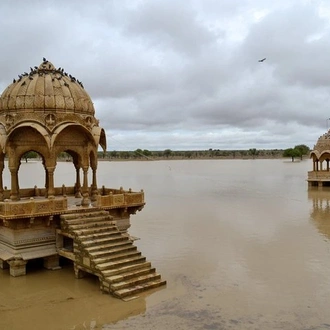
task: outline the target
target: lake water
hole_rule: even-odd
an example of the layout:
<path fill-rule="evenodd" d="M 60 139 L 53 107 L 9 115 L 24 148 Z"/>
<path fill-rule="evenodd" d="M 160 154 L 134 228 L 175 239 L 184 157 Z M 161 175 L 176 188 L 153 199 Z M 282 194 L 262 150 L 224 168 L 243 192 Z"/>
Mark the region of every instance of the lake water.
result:
<path fill-rule="evenodd" d="M 98 184 L 108 187 L 138 190 L 145 189 L 146 208 L 131 218 L 130 234 L 140 238 L 135 244 L 168 283 L 166 287 L 143 295 L 127 303 L 100 292 L 98 280 L 93 277 L 76 280 L 71 265 L 64 265 L 59 271 L 47 271 L 39 267 L 29 268 L 27 276 L 14 278 L 8 275 L 8 270 L 0 270 L 0 329 L 44 329 L 57 330 L 76 329 L 246 329 L 298 329 L 309 330 L 330 329 L 330 190 L 308 191 L 306 179 L 308 170 L 312 168 L 312 161 L 292 162 L 281 160 L 186 160 L 177 161 L 123 162 L 99 162 Z M 20 170 L 21 187 L 38 185 L 43 186 L 44 175 L 40 163 L 22 163 Z M 56 184 L 73 184 L 75 173 L 72 163 L 59 163 L 55 172 Z"/>

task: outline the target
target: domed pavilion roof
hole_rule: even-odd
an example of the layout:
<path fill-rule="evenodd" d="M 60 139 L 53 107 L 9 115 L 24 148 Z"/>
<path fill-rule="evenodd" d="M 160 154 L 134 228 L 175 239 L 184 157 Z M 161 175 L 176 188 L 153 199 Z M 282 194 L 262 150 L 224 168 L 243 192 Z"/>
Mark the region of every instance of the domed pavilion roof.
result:
<path fill-rule="evenodd" d="M 54 112 L 66 112 L 94 116 L 95 112 L 93 104 L 89 95 L 84 89 L 83 84 L 77 79 L 71 75 L 65 72 L 63 68 L 57 68 L 50 62 L 43 58 L 43 62 L 37 67 L 31 68 L 29 73 L 25 72 L 19 75 L 18 79 L 14 79 L 12 84 L 7 87 L 0 97 L 0 114 L 5 112 L 36 111 L 50 110 Z"/>
<path fill-rule="evenodd" d="M 330 130 L 321 136 L 319 138 L 314 148 L 313 152 L 317 152 L 321 154 L 322 152 L 327 150 L 328 152 L 330 149 Z"/>

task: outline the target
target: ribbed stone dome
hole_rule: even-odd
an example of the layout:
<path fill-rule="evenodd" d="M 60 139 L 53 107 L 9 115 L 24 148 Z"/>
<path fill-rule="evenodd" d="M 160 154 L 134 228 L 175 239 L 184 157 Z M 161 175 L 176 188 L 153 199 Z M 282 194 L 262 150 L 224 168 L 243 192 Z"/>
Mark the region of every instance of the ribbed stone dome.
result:
<path fill-rule="evenodd" d="M 321 136 L 319 138 L 315 146 L 313 151 L 317 151 L 321 153 L 322 151 L 326 150 L 330 150 L 330 131 L 327 132 Z"/>
<path fill-rule="evenodd" d="M 79 80 L 67 73 L 61 68 L 55 68 L 52 63 L 44 59 L 39 67 L 30 68 L 30 73 L 26 72 L 18 76 L 18 80 L 14 79 L 12 84 L 7 87 L 0 98 L 0 112 L 38 111 L 39 110 L 50 110 L 62 112 L 71 112 L 94 116 L 95 110 L 90 97 Z"/>

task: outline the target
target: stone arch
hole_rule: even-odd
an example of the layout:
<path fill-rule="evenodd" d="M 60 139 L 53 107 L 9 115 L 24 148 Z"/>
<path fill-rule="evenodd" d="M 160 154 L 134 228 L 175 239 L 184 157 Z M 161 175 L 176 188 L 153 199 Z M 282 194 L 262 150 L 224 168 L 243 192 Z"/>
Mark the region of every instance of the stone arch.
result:
<path fill-rule="evenodd" d="M 323 162 L 326 162 L 326 171 L 329 171 L 330 154 L 330 150 L 324 150 L 320 156 L 318 160 L 318 161 L 320 165 L 320 170 L 321 170 L 325 169 L 323 167 Z"/>
<path fill-rule="evenodd" d="M 52 149 L 55 155 L 58 155 L 62 152 L 66 152 L 73 156 L 74 164 L 76 171 L 76 180 L 75 195 L 79 196 L 81 192 L 83 197 L 82 201 L 82 205 L 86 205 L 90 204 L 88 182 L 88 171 L 90 164 L 90 153 L 92 152 L 96 153 L 97 146 L 91 132 L 83 126 L 78 123 L 69 123 L 67 122 L 57 127 L 54 132 L 51 142 Z M 83 182 L 80 186 L 80 168 L 83 172 Z"/>
<path fill-rule="evenodd" d="M 92 129 L 92 133 L 95 141 L 96 146 L 100 145 L 102 147 L 103 151 L 105 151 L 107 147 L 106 136 L 104 129 L 96 126 L 95 125 Z"/>
<path fill-rule="evenodd" d="M 53 186 L 50 184 L 46 184 L 53 180 L 48 177 L 49 167 L 53 167 L 55 166 L 51 161 L 51 157 L 49 148 L 49 144 L 47 140 L 47 131 L 39 125 L 34 123 L 24 123 L 15 127 L 6 138 L 5 151 L 8 156 L 8 167 L 11 174 L 11 189 L 10 198 L 13 200 L 19 200 L 19 178 L 18 174 L 20 165 L 20 161 L 22 157 L 26 152 L 33 151 L 37 152 L 42 157 L 46 175 L 45 184 L 46 188 Z M 46 190 L 46 195 L 52 194 L 54 192 Z"/>
<path fill-rule="evenodd" d="M 68 148 L 61 151 L 56 154 L 57 158 L 61 152 L 65 152 L 71 156 L 72 158 L 73 164 L 75 169 L 76 175 L 74 187 L 74 194 L 75 198 L 80 198 L 82 197 L 81 192 L 81 186 L 80 171 L 82 167 L 82 160 L 81 155 L 74 150 L 70 149 L 70 147 L 68 147 Z"/>

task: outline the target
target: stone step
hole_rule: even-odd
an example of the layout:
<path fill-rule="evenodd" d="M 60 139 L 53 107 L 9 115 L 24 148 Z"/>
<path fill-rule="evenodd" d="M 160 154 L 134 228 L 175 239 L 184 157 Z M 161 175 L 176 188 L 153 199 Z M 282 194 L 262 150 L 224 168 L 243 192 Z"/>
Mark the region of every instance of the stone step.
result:
<path fill-rule="evenodd" d="M 118 237 L 118 235 L 122 236 L 122 235 L 118 230 L 115 230 L 111 231 L 106 231 L 94 233 L 92 233 L 85 235 L 79 235 L 79 239 L 84 242 L 90 240 L 96 240 L 108 237 L 113 237 L 117 235 Z"/>
<path fill-rule="evenodd" d="M 89 223 L 94 222 L 106 222 L 110 223 L 114 221 L 109 217 L 105 216 L 94 216 L 92 217 L 88 217 L 82 218 L 78 217 L 71 220 L 66 220 L 68 219 L 63 220 L 62 218 L 62 222 L 64 222 L 70 225 L 81 224 Z"/>
<path fill-rule="evenodd" d="M 100 251 L 107 251 L 112 249 L 113 248 L 127 246 L 131 246 L 132 244 L 132 242 L 127 239 L 128 240 L 124 240 L 116 241 L 106 244 L 92 246 L 84 247 L 85 250 L 90 253 L 91 252 Z"/>
<path fill-rule="evenodd" d="M 137 256 L 135 257 L 127 258 L 111 262 L 107 262 L 98 264 L 95 268 L 101 271 L 108 270 L 134 264 L 145 262 L 146 258 L 142 256 Z"/>
<path fill-rule="evenodd" d="M 61 224 L 63 227 L 70 228 L 70 230 L 75 230 L 86 229 L 97 228 L 103 226 L 107 226 L 111 225 L 111 222 L 109 221 L 101 221 L 99 222 L 91 222 L 75 224 Z"/>
<path fill-rule="evenodd" d="M 105 280 L 111 283 L 116 283 L 129 280 L 129 279 L 137 277 L 144 275 L 155 273 L 155 268 L 146 267 L 137 270 L 120 274 L 111 276 L 105 278 Z"/>
<path fill-rule="evenodd" d="M 118 241 L 126 241 L 130 240 L 126 237 L 122 235 L 119 233 L 103 238 L 98 238 L 90 240 L 82 241 L 81 241 L 84 247 L 98 246 L 100 245 L 109 244 Z"/>
<path fill-rule="evenodd" d="M 134 251 L 127 251 L 123 253 L 118 253 L 110 256 L 99 258 L 93 258 L 93 263 L 94 261 L 95 265 L 103 264 L 109 262 L 113 262 L 118 261 L 124 259 L 140 256 L 141 256 L 141 252 L 140 252 L 136 250 Z"/>
<path fill-rule="evenodd" d="M 148 268 L 149 270 L 151 267 L 151 262 L 149 262 L 145 261 L 145 262 L 129 265 L 119 267 L 115 269 L 103 270 L 102 273 L 103 277 L 106 278 L 111 277 L 117 275 L 126 274 L 130 272 L 131 272 Z"/>
<path fill-rule="evenodd" d="M 123 298 L 134 295 L 141 292 L 159 287 L 163 285 L 166 285 L 166 281 L 159 279 L 157 280 L 148 282 L 140 284 L 136 286 L 128 288 L 126 288 L 114 291 L 113 293 L 114 295 L 120 297 L 118 298 Z"/>
<path fill-rule="evenodd" d="M 136 277 L 132 278 L 128 280 L 112 284 L 111 283 L 111 288 L 113 291 L 117 291 L 126 288 L 130 288 L 138 286 L 145 283 L 155 281 L 160 279 L 161 278 L 160 274 L 154 273 L 152 274 L 143 275 Z"/>
<path fill-rule="evenodd" d="M 98 216 L 110 216 L 108 212 L 103 210 L 92 210 L 94 211 L 84 212 L 76 212 L 72 213 L 64 214 L 61 215 L 61 219 L 68 220 L 66 221 L 74 220 L 79 218 L 81 219 Z"/>
<path fill-rule="evenodd" d="M 115 225 L 111 224 L 107 224 L 103 226 L 97 226 L 97 227 L 77 229 L 73 230 L 74 233 L 80 236 L 81 235 L 86 235 L 101 232 L 106 231 L 110 232 L 111 231 L 118 231 L 118 229 Z"/>
<path fill-rule="evenodd" d="M 117 247 L 112 248 L 108 249 L 93 251 L 89 251 L 89 253 L 91 256 L 91 257 L 96 259 L 99 258 L 103 258 L 117 254 L 132 251 L 136 251 L 137 249 L 138 248 L 131 243 L 130 244 L 124 245 L 120 245 Z"/>

